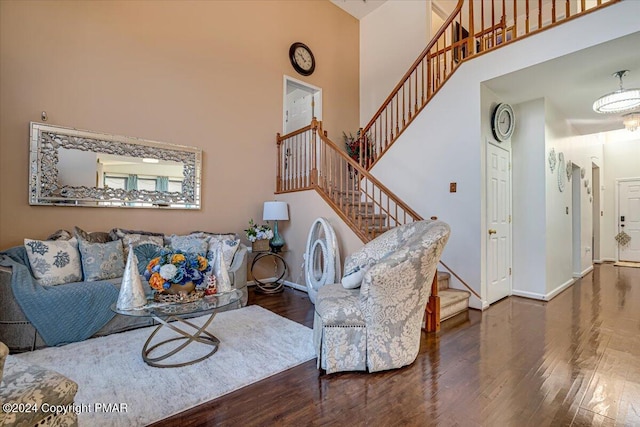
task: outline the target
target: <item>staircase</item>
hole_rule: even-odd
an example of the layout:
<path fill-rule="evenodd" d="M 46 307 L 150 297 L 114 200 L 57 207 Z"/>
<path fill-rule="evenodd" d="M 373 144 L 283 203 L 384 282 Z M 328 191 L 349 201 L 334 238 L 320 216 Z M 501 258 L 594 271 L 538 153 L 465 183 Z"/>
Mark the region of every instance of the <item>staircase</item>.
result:
<path fill-rule="evenodd" d="M 310 125 L 284 136 L 277 135 L 277 167 L 276 194 L 306 190 L 316 190 L 364 243 L 394 227 L 423 218 L 374 177 L 369 171 L 405 130 L 462 63 L 530 35 L 614 3 L 621 0 L 598 0 L 588 3 L 584 0 L 527 0 L 523 6 L 521 0 L 459 0 L 456 8 L 367 125 L 359 131 L 355 144 L 349 147 L 353 157 L 346 154 L 345 149 L 329 139 L 320 122 L 314 119 Z M 482 297 L 459 276 L 441 261 L 440 262 L 469 292 L 449 287 L 451 274 L 439 271 L 434 280 L 426 312 L 426 330 L 437 331 L 441 322 L 467 310 L 470 295 Z"/>

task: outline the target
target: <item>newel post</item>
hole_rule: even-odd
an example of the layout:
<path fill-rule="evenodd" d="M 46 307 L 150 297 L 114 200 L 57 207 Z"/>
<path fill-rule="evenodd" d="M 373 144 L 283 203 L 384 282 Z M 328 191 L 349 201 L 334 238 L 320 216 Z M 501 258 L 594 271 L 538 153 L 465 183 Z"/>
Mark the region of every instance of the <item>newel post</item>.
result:
<path fill-rule="evenodd" d="M 438 278 L 437 280 L 438 273 L 436 269 L 432 283 L 431 288 L 431 294 L 429 298 L 427 306 L 425 310 L 425 330 L 428 332 L 438 332 L 440 329 L 440 298 L 438 295 Z"/>
<path fill-rule="evenodd" d="M 278 193 L 282 191 L 282 182 L 281 165 L 282 149 L 281 145 L 282 145 L 281 137 L 280 133 L 277 133 L 277 141 L 276 139 L 277 147 L 277 167 L 276 188 L 276 192 Z"/>
<path fill-rule="evenodd" d="M 474 1 L 472 0 L 468 0 L 469 4 L 469 26 L 468 49 L 468 55 L 471 56 L 475 53 L 475 47 L 474 45 L 475 41 L 474 18 L 474 5 L 473 7 Z"/>
<path fill-rule="evenodd" d="M 317 133 L 319 125 L 317 120 L 314 116 L 311 123 L 311 160 L 310 183 L 312 187 L 317 187 L 318 183 L 317 155 Z"/>

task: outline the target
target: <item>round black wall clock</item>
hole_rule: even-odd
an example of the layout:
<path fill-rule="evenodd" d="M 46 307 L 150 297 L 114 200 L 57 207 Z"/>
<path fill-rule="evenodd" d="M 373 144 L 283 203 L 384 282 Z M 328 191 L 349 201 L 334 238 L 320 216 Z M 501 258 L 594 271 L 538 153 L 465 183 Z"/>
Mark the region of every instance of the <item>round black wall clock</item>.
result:
<path fill-rule="evenodd" d="M 289 58 L 294 69 L 301 75 L 308 76 L 314 72 L 315 68 L 315 59 L 310 49 L 304 44 L 300 42 L 297 42 L 292 44 L 289 50 Z"/>

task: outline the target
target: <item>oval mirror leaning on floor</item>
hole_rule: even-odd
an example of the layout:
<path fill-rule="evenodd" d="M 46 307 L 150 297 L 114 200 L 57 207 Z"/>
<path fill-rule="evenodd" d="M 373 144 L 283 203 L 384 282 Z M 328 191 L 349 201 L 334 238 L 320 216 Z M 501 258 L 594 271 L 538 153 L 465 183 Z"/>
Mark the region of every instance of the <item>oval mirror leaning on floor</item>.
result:
<path fill-rule="evenodd" d="M 201 175 L 202 150 L 199 148 L 80 130 L 31 122 L 30 132 L 29 201 L 31 205 L 44 205 L 114 207 L 200 209 Z"/>

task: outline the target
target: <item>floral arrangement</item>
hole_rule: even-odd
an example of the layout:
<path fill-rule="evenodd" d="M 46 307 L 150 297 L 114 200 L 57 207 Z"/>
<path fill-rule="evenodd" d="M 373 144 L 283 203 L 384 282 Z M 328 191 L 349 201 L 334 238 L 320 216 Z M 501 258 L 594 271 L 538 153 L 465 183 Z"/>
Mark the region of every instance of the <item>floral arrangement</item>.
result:
<path fill-rule="evenodd" d="M 196 254 L 188 253 L 178 250 L 171 250 L 166 248 L 161 251 L 160 256 L 151 260 L 145 269 L 144 276 L 152 288 L 158 291 L 162 291 L 169 288 L 174 284 L 184 285 L 189 282 L 193 282 L 197 286 L 201 285 L 205 279 L 205 275 L 211 268 L 206 258 Z"/>
<path fill-rule="evenodd" d="M 253 218 L 249 222 L 249 228 L 245 230 L 246 236 L 249 241 L 253 243 L 257 240 L 269 239 L 273 238 L 273 232 L 268 225 L 259 225 L 254 223 Z"/>
<path fill-rule="evenodd" d="M 358 131 L 355 137 L 350 132 L 348 135 L 343 131 L 343 137 L 345 145 L 345 148 L 347 155 L 360 164 L 360 151 L 361 147 L 360 140 L 360 132 Z M 363 155 L 363 159 L 365 163 L 372 162 L 375 156 L 375 151 L 370 137 L 368 134 L 364 136 L 363 146 L 364 145 L 366 149 Z"/>

